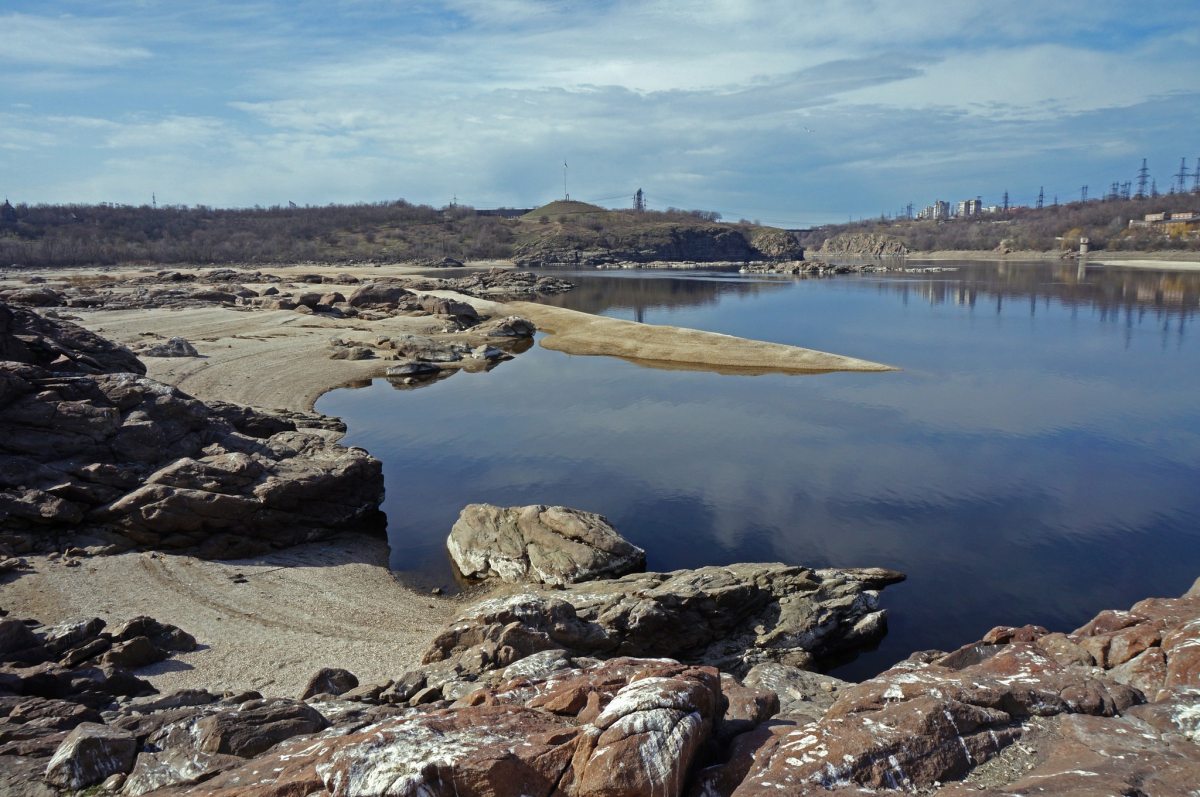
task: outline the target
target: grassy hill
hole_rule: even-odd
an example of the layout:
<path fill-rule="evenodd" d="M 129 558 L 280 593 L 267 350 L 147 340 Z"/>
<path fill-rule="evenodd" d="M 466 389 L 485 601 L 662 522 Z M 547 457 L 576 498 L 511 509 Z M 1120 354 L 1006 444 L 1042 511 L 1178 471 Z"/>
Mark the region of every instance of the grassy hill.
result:
<path fill-rule="evenodd" d="M 517 219 L 478 215 L 472 207 L 456 206 L 439 209 L 400 201 L 374 204 L 226 209 L 197 206 L 162 207 L 103 205 L 16 205 L 16 220 L 0 220 L 0 263 L 24 266 L 203 263 L 228 264 L 399 262 L 446 257 L 462 260 L 515 259 L 523 264 L 605 262 L 615 260 L 734 260 L 799 257 L 800 252 L 791 233 L 757 225 L 720 223 L 714 214 L 701 211 L 655 211 L 609 210 L 583 202 L 555 201 Z"/>
<path fill-rule="evenodd" d="M 610 213 L 607 209 L 587 203 L 573 200 L 556 200 L 532 211 L 519 218 L 524 221 L 538 221 L 544 216 L 550 218 L 556 218 L 560 216 L 569 216 L 589 214 L 605 214 Z"/>

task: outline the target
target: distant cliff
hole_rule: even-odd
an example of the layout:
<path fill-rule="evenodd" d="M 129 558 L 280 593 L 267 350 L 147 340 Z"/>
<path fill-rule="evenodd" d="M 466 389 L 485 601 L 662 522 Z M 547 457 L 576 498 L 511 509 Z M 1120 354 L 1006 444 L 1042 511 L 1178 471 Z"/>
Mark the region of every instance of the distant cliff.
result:
<path fill-rule="evenodd" d="M 863 233 L 842 233 L 826 240 L 817 254 L 862 257 L 901 257 L 908 255 L 908 250 L 902 241 L 883 235 Z"/>
<path fill-rule="evenodd" d="M 522 266 L 559 265 L 599 265 L 618 262 L 688 261 L 707 262 L 745 262 L 755 260 L 803 259 L 803 249 L 791 234 L 784 230 L 756 227 L 747 228 L 708 222 L 682 223 L 663 222 L 610 224 L 603 220 L 593 219 L 554 224 L 530 225 L 519 236 L 513 259 Z"/>

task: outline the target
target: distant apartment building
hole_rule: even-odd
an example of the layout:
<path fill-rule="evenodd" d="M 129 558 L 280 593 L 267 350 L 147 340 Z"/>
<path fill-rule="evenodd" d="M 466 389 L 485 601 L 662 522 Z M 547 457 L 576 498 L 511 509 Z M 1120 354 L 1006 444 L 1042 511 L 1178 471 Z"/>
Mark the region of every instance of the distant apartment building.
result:
<path fill-rule="evenodd" d="M 966 218 L 979 215 L 982 210 L 981 202 L 977 199 L 971 199 L 958 202 L 957 207 L 957 216 L 960 218 Z"/>
<path fill-rule="evenodd" d="M 1173 213 L 1165 212 L 1146 214 L 1143 220 L 1130 219 L 1129 228 L 1160 228 L 1169 233 L 1186 231 L 1194 224 L 1200 221 L 1200 212 L 1190 211 L 1182 211 Z"/>
<path fill-rule="evenodd" d="M 939 200 L 932 205 L 927 206 L 916 214 L 915 218 L 919 220 L 943 220 L 951 217 L 951 207 L 949 203 L 944 201 Z"/>
<path fill-rule="evenodd" d="M 995 205 L 983 207 L 982 210 L 983 213 L 993 214 L 1001 212 L 1003 209 L 1001 206 Z"/>

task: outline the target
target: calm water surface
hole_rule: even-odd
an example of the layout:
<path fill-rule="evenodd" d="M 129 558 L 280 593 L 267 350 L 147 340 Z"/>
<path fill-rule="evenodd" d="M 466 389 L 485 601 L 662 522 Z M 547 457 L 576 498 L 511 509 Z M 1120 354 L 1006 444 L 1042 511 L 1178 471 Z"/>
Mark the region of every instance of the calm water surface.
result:
<path fill-rule="evenodd" d="M 746 561 L 777 561 L 815 566 L 882 566 L 906 572 L 910 580 L 883 592 L 891 629 L 881 647 L 837 671 L 845 678 L 868 677 L 916 649 L 953 649 L 999 624 L 1035 623 L 1070 631 L 1101 609 L 1126 607 L 1142 597 L 1180 595 L 1200 573 L 1200 351 L 1193 330 L 1200 290 L 1200 274 L 974 262 L 951 272 L 802 279 L 713 272 L 554 272 L 579 284 L 578 290 L 545 301 L 585 311 L 811 347 L 900 366 L 897 373 L 741 376 L 653 369 L 610 358 L 574 357 L 536 347 L 488 373 L 462 373 L 418 390 L 396 390 L 385 380 L 324 395 L 316 409 L 348 421 L 347 444 L 363 446 L 385 462 L 392 566 L 420 586 L 453 585 L 443 540 L 466 503 L 566 505 L 605 514 L 622 534 L 648 551 L 649 567 L 658 571 Z"/>

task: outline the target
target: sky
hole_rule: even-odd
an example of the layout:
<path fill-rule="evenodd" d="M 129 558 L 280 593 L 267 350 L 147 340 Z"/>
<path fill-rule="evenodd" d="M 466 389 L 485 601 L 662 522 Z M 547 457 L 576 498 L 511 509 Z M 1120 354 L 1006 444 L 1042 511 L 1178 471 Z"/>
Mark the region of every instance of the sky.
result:
<path fill-rule="evenodd" d="M 1193 0 L 1008 0 L 1004 2 L 881 0 L 309 0 L 182 3 L 165 0 L 2 0 L 0 6 L 0 191 L 16 203 L 102 202 L 232 206 L 374 202 L 403 198 L 418 204 L 533 207 L 562 196 L 564 172 L 572 198 L 620 208 L 642 187 L 652 208 L 694 208 L 796 228 L 980 196 L 993 205 L 1008 191 L 1014 204 L 1077 198 L 1084 183 L 1096 197 L 1114 180 L 1134 180 L 1143 158 L 1162 189 L 1179 170 L 1182 156 L 1194 170 L 1200 151 L 1200 4 Z"/>

